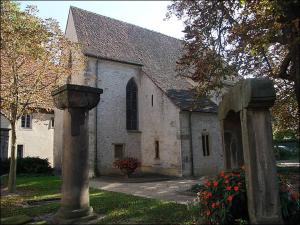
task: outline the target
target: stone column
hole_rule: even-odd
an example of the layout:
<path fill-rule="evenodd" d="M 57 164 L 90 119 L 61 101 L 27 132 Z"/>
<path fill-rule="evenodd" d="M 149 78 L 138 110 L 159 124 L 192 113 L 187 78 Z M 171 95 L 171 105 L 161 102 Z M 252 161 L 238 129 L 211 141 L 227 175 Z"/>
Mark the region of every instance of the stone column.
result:
<path fill-rule="evenodd" d="M 246 79 L 239 82 L 227 93 L 223 97 L 218 113 L 220 121 L 223 123 L 223 132 L 227 130 L 230 134 L 232 133 L 237 135 L 238 139 L 242 139 L 242 147 L 245 169 L 245 173 L 249 215 L 251 224 L 282 224 L 282 220 L 279 193 L 279 188 L 276 171 L 276 164 L 273 149 L 272 131 L 270 109 L 273 105 L 275 101 L 275 90 L 271 80 L 263 79 Z M 230 156 L 231 149 L 227 146 L 227 154 L 225 154 L 225 158 Z M 231 158 L 226 160 L 228 167 Z M 240 157 L 238 157 L 238 162 L 242 162 Z M 232 112 L 237 116 L 232 117 Z M 224 122 L 228 121 L 227 126 Z"/>
<path fill-rule="evenodd" d="M 64 110 L 63 119 L 63 143 L 64 141 L 62 152 L 62 194 L 61 207 L 53 219 L 54 223 L 68 224 L 81 222 L 88 223 L 88 221 L 93 223 L 98 219 L 97 215 L 93 214 L 93 210 L 89 203 L 89 186 L 88 145 L 89 141 L 88 132 L 88 112 L 97 105 L 100 99 L 100 95 L 103 91 L 100 89 L 84 86 L 67 84 L 52 92 L 55 106 L 60 109 Z"/>
<path fill-rule="evenodd" d="M 250 108 L 241 110 L 242 137 L 245 166 L 248 206 L 248 210 L 251 223 L 256 224 L 279 224 L 282 222 L 280 206 L 279 192 L 279 188 L 276 169 L 276 163 L 273 148 L 271 117 L 269 110 L 263 108 L 259 109 L 257 108 L 253 109 Z"/>

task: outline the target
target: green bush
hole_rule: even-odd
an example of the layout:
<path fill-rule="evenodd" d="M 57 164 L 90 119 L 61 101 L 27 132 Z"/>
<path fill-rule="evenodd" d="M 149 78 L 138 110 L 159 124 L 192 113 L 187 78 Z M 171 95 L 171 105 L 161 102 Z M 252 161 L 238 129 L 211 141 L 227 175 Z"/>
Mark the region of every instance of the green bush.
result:
<path fill-rule="evenodd" d="M 48 160 L 49 159 L 43 159 L 36 157 L 24 157 L 26 158 L 21 158 L 17 159 L 17 174 L 51 174 L 53 171 Z M 0 171 L 1 175 L 9 173 L 10 165 L 10 157 L 9 159 L 1 160 L 1 162 Z"/>
<path fill-rule="evenodd" d="M 282 215 L 284 220 L 287 224 L 296 224 L 297 220 L 299 223 L 300 219 L 300 206 L 299 193 L 295 191 L 294 192 L 292 186 L 283 176 L 279 176 L 279 185 L 280 189 L 279 194 L 280 198 Z"/>
<path fill-rule="evenodd" d="M 286 160 L 295 159 L 299 158 L 299 149 L 292 149 L 288 150 L 286 147 L 286 149 L 282 147 L 279 147 L 275 146 L 274 148 L 274 152 L 276 160 Z"/>
<path fill-rule="evenodd" d="M 7 186 L 8 180 L 8 174 L 5 174 L 0 176 L 0 180 L 1 186 Z"/>
<path fill-rule="evenodd" d="M 1 176 L 8 173 L 9 171 L 10 166 L 10 162 L 9 159 L 2 159 L 0 162 L 0 174 Z"/>
<path fill-rule="evenodd" d="M 190 190 L 195 193 L 201 192 L 200 191 L 203 189 L 203 185 L 199 184 L 195 184 L 194 186 L 193 184 Z"/>
<path fill-rule="evenodd" d="M 206 181 L 202 187 L 198 186 L 193 187 L 194 190 L 199 190 L 197 199 L 189 205 L 190 212 L 194 218 L 200 217 L 205 221 L 201 221 L 207 224 L 237 224 L 246 223 L 249 219 L 247 204 L 247 199 L 245 183 L 245 174 L 243 168 L 226 173 L 222 172 L 214 179 Z M 285 224 L 293 224 L 300 219 L 299 217 L 300 213 L 299 208 L 299 193 L 292 190 L 291 186 L 287 181 L 280 177 L 279 176 L 280 194 L 280 198 L 282 214 Z"/>

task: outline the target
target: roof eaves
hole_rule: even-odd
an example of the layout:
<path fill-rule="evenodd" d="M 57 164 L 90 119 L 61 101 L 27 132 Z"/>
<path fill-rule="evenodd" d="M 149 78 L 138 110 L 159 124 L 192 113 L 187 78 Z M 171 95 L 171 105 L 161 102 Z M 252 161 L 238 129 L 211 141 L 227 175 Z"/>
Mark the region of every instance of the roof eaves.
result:
<path fill-rule="evenodd" d="M 110 61 L 122 63 L 124 63 L 137 66 L 143 66 L 143 64 L 138 63 L 134 62 L 126 61 L 115 59 L 110 58 L 101 56 L 99 55 L 87 52 L 83 52 L 85 56 L 93 57 L 99 59 Z"/>

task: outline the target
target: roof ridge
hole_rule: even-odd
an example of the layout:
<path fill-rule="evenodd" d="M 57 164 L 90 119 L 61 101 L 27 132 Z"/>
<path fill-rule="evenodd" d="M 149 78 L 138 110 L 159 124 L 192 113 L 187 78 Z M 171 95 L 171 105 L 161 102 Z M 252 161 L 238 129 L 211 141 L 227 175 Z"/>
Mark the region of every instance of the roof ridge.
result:
<path fill-rule="evenodd" d="M 152 30 L 148 28 L 140 27 L 142 26 L 137 25 L 127 22 L 117 19 L 107 16 L 103 15 L 90 11 L 74 6 L 71 5 L 70 8 L 71 9 L 73 8 L 78 10 L 85 11 L 85 12 L 93 14 L 97 16 L 106 18 L 112 20 L 129 25 L 135 27 L 148 31 L 159 34 L 160 35 L 165 36 L 169 38 L 175 39 L 177 41 L 184 41 L 182 40 L 177 38 L 161 33 L 157 31 Z"/>

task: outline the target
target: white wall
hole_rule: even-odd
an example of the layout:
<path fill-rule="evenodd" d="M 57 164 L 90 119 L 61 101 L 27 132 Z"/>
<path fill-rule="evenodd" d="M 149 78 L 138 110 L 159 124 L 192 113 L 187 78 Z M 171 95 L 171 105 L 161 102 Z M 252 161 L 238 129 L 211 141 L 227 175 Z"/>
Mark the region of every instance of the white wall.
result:
<path fill-rule="evenodd" d="M 220 171 L 223 167 L 223 154 L 221 134 L 220 123 L 217 117 L 217 114 L 209 113 L 192 112 L 191 117 L 191 132 L 192 136 L 190 136 L 189 119 L 189 112 L 181 112 L 180 115 L 181 124 L 182 152 L 183 174 L 187 176 L 191 175 L 191 149 L 193 153 L 193 158 L 194 176 L 201 176 L 211 174 L 215 174 Z M 204 132 L 209 134 L 209 156 L 204 156 L 202 146 L 202 133 Z M 192 146 L 190 146 L 190 141 L 192 141 Z"/>
<path fill-rule="evenodd" d="M 142 164 L 141 172 L 161 173 L 171 175 L 180 175 L 181 168 L 180 149 L 180 139 L 178 139 L 178 134 L 180 129 L 179 120 L 179 110 L 147 76 L 141 72 L 140 67 L 116 62 L 102 60 L 98 60 L 98 88 L 102 88 L 103 92 L 97 110 L 98 119 L 97 136 L 97 162 L 100 174 L 116 173 L 120 172 L 112 167 L 112 163 L 114 159 L 114 144 L 120 143 L 125 144 L 125 155 L 135 157 L 141 160 Z M 131 78 L 134 78 L 138 87 L 138 104 L 139 132 L 126 131 L 126 85 Z M 93 58 L 89 58 L 88 69 L 87 67 L 86 76 L 91 76 L 96 73 L 97 68 L 96 64 L 97 60 Z M 155 140 L 159 141 L 160 151 L 160 158 L 155 160 Z M 90 123 L 94 123 L 95 118 L 90 116 Z M 90 147 L 90 154 L 93 155 L 95 150 Z M 153 96 L 153 108 L 151 102 L 152 94 Z M 90 130 L 90 134 L 94 133 Z M 93 157 L 90 157 L 93 162 Z"/>
<path fill-rule="evenodd" d="M 141 73 L 141 81 L 140 106 L 141 110 L 140 117 L 140 121 L 142 133 L 142 169 L 144 172 L 163 173 L 161 174 L 180 176 L 181 174 L 180 135 L 179 110 L 170 100 L 150 79 L 147 75 Z M 159 159 L 155 159 L 155 140 L 159 141 L 160 157 Z M 153 107 L 151 100 L 153 94 Z"/>
<path fill-rule="evenodd" d="M 180 175 L 181 166 L 180 159 L 180 141 L 177 137 L 180 129 L 179 120 L 179 110 L 147 76 L 141 72 L 140 67 L 121 63 L 101 60 L 98 64 L 98 87 L 103 89 L 103 93 L 98 108 L 98 164 L 100 173 L 108 173 L 119 172 L 112 168 L 112 163 L 114 159 L 114 143 L 121 143 L 125 144 L 125 155 L 135 157 L 141 160 L 142 164 L 141 172 L 161 173 L 171 175 Z M 139 132 L 131 132 L 126 130 L 126 85 L 131 78 L 134 78 L 138 87 L 138 104 Z M 155 140 L 159 141 L 160 151 L 160 159 L 155 159 Z M 92 75 L 96 68 L 96 60 L 91 60 L 90 66 L 88 70 Z M 151 99 L 152 94 L 154 102 L 152 108 Z"/>
<path fill-rule="evenodd" d="M 181 122 L 182 150 L 184 169 L 183 171 L 184 175 L 190 175 L 191 163 L 191 155 L 190 153 L 192 149 L 193 155 L 193 159 L 194 175 L 197 176 L 207 175 L 211 174 L 215 174 L 223 168 L 223 155 L 222 142 L 220 128 L 220 124 L 216 114 L 208 113 L 204 113 L 192 112 L 191 117 L 191 136 L 190 138 L 189 125 L 189 112 L 182 112 L 180 118 L 181 116 Z M 209 149 L 210 153 L 209 156 L 204 156 L 202 146 L 202 133 L 205 132 L 209 134 Z M 192 141 L 192 146 L 189 145 Z"/>
<path fill-rule="evenodd" d="M 16 126 L 16 137 L 17 135 L 16 146 L 20 144 L 24 145 L 23 157 L 32 157 L 47 158 L 52 166 L 53 164 L 53 135 L 54 129 L 50 127 L 51 118 L 53 118 L 55 114 L 38 114 L 34 113 L 32 116 L 32 124 L 31 128 L 21 128 L 21 120 L 18 120 Z M 11 140 L 9 140 L 9 146 L 8 157 L 10 157 L 10 152 Z M 11 130 L 10 132 L 10 138 L 11 136 Z"/>
<path fill-rule="evenodd" d="M 223 155 L 222 142 L 220 128 L 220 123 L 217 117 L 217 114 L 199 113 L 192 113 L 191 121 L 192 123 L 193 147 L 194 163 L 194 174 L 197 176 L 212 174 L 215 174 L 220 171 L 223 167 Z M 210 156 L 203 156 L 202 143 L 202 132 L 205 130 L 209 134 L 210 150 Z"/>
<path fill-rule="evenodd" d="M 138 87 L 138 93 L 140 94 L 141 89 L 140 68 L 136 66 L 108 61 L 100 60 L 98 62 L 98 88 L 102 88 L 103 90 L 97 110 L 97 116 L 98 120 L 97 127 L 97 163 L 100 174 L 115 173 L 119 173 L 118 169 L 113 168 L 112 164 L 114 160 L 114 144 L 124 144 L 125 148 L 124 150 L 125 156 L 135 157 L 141 160 L 141 155 L 140 151 L 141 147 L 141 133 L 137 132 L 128 132 L 126 128 L 126 85 L 131 78 L 134 78 Z M 96 65 L 97 61 L 93 58 L 90 62 L 89 67 L 87 71 L 89 74 L 93 74 L 97 67 Z M 141 112 L 139 103 L 139 117 Z M 138 100 L 140 103 L 140 96 Z"/>

